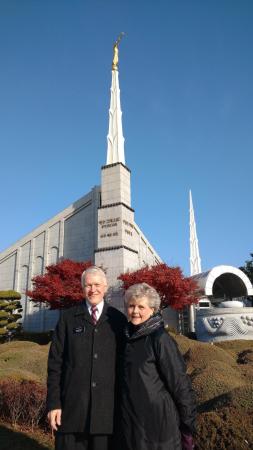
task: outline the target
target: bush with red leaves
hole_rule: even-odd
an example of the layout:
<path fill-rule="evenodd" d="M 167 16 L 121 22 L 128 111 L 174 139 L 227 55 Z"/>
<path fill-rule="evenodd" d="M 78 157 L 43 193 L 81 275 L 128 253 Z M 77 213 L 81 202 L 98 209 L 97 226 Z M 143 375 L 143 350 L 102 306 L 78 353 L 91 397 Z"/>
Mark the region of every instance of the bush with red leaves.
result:
<path fill-rule="evenodd" d="M 81 276 L 84 270 L 91 266 L 92 262 L 78 262 L 67 259 L 46 267 L 46 273 L 43 275 L 36 276 L 32 279 L 33 289 L 26 292 L 26 293 L 34 303 L 44 303 L 48 305 L 51 310 L 55 309 L 68 308 L 83 300 L 83 293 L 81 285 Z"/>
<path fill-rule="evenodd" d="M 162 306 L 169 306 L 177 310 L 183 309 L 184 307 L 198 302 L 196 294 L 197 284 L 190 278 L 184 277 L 182 270 L 178 267 L 170 267 L 165 264 L 159 264 L 151 267 L 147 266 L 134 272 L 122 274 L 117 278 L 123 281 L 123 287 L 125 290 L 133 284 L 145 282 L 155 288 L 158 292 L 161 298 Z"/>

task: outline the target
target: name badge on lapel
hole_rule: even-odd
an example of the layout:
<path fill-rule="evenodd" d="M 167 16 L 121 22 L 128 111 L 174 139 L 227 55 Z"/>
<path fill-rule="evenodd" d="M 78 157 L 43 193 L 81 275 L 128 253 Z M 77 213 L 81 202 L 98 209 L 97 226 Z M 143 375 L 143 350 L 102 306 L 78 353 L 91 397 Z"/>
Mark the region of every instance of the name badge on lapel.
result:
<path fill-rule="evenodd" d="M 73 329 L 73 333 L 76 334 L 81 334 L 85 332 L 85 327 L 83 326 L 78 326 L 74 328 Z"/>

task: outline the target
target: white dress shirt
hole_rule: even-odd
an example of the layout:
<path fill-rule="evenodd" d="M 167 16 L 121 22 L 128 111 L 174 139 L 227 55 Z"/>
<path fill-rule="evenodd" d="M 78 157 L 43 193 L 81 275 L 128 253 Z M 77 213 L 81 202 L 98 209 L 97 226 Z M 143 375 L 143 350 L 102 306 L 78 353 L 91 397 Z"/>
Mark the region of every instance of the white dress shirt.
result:
<path fill-rule="evenodd" d="M 100 302 L 96 305 L 95 304 L 96 308 L 97 308 L 96 317 L 97 321 L 98 321 L 102 313 L 102 312 L 104 305 L 104 300 L 103 300 Z M 86 304 L 90 315 L 92 316 L 92 306 L 95 306 L 93 305 L 91 305 L 88 300 L 86 300 Z"/>

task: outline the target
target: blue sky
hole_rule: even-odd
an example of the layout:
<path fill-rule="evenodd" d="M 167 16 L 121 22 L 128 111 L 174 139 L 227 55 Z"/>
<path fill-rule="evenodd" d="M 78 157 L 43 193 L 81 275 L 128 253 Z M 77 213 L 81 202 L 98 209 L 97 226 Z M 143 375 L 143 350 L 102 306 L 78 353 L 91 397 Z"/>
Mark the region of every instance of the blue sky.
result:
<path fill-rule="evenodd" d="M 253 213 L 252 198 L 253 126 L 253 2 L 249 0 L 106 0 L 0 0 L 0 51 L 1 59 L 0 82 L 1 214 L 0 227 L 0 250 L 4 249 L 79 198 L 100 182 L 100 168 L 106 161 L 109 99 L 111 76 L 112 46 L 120 31 L 125 31 L 126 35 L 120 46 L 120 82 L 126 162 L 132 173 L 132 205 L 135 209 L 135 220 L 159 254 L 170 265 L 180 265 L 187 275 L 189 271 L 189 208 L 188 191 L 192 190 L 203 271 L 219 264 L 242 265 L 253 250 L 252 233 Z"/>

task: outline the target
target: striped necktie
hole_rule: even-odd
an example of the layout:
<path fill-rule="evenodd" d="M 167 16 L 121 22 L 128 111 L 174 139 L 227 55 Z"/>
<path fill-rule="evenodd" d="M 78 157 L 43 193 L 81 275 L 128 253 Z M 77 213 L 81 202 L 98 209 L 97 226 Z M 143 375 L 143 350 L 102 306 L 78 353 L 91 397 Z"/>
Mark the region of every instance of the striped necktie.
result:
<path fill-rule="evenodd" d="M 91 314 L 92 320 L 94 325 L 96 325 L 97 321 L 97 317 L 96 314 L 98 310 L 97 306 L 96 305 L 92 305 L 91 310 Z"/>

